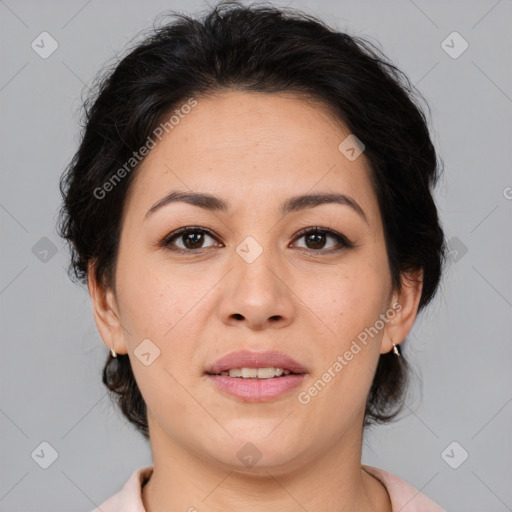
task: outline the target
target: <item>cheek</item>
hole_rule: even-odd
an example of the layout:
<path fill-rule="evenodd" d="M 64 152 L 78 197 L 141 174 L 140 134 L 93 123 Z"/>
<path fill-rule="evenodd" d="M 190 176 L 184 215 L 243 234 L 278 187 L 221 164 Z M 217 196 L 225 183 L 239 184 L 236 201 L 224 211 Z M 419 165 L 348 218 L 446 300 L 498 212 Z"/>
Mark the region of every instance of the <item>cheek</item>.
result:
<path fill-rule="evenodd" d="M 322 319 L 322 335 L 317 338 L 317 344 L 322 350 L 318 352 L 318 366 L 301 403 L 310 402 L 311 415 L 325 420 L 325 414 L 338 418 L 344 418 L 344 424 L 348 424 L 364 411 L 366 400 L 380 354 L 380 342 L 383 332 L 372 330 L 384 309 L 387 290 L 385 281 L 379 281 L 374 274 L 367 273 L 340 279 L 334 283 L 326 283 L 321 293 L 315 294 L 312 309 L 316 308 L 317 316 Z"/>
<path fill-rule="evenodd" d="M 180 279 L 179 273 L 170 278 L 163 265 L 154 263 L 154 258 L 142 249 L 143 241 L 137 238 L 133 242 L 125 241 L 121 244 L 117 265 L 116 278 L 120 308 L 126 335 L 131 338 L 131 343 L 137 343 L 146 338 L 162 339 L 169 330 L 186 312 L 187 291 Z M 135 248 L 128 252 L 128 246 Z"/>
<path fill-rule="evenodd" d="M 338 347 L 343 345 L 351 340 L 367 327 L 373 325 L 385 308 L 387 295 L 389 291 L 387 277 L 373 265 L 366 264 L 361 266 L 348 265 L 336 274 L 332 273 L 321 277 L 309 278 L 310 284 L 302 290 L 315 290 L 305 295 L 304 301 L 312 312 L 319 320 L 319 324 L 326 336 L 335 338 L 335 343 Z"/>
<path fill-rule="evenodd" d="M 136 357 L 138 348 L 143 340 L 150 339 L 156 347 L 155 351 L 159 354 L 153 365 L 164 373 L 166 369 L 174 374 L 183 374 L 198 348 L 197 344 L 204 329 L 203 308 L 197 306 L 202 304 L 201 300 L 211 283 L 192 279 L 183 272 L 170 272 L 168 267 L 149 263 L 151 259 L 146 256 L 139 259 L 133 258 L 118 261 L 118 296 L 125 338 L 130 351 Z"/>
<path fill-rule="evenodd" d="M 125 328 L 125 336 L 129 336 L 131 345 L 145 338 L 160 338 L 165 331 L 165 325 L 172 324 L 172 320 L 169 316 L 173 311 L 170 305 L 176 302 L 168 294 L 167 288 L 160 280 L 149 274 L 128 272 L 124 275 L 120 271 L 118 291 L 121 315 Z"/>
<path fill-rule="evenodd" d="M 360 258 L 352 260 L 355 264 L 345 266 L 335 278 L 321 280 L 316 292 L 313 296 L 312 308 L 330 329 L 324 328 L 325 336 L 318 342 L 322 344 L 322 356 L 314 386 L 319 390 L 310 389 L 313 394 L 318 393 L 312 402 L 316 411 L 329 410 L 335 415 L 356 415 L 362 413 L 380 353 L 380 343 L 383 333 L 382 329 L 375 329 L 381 314 L 385 312 L 390 284 L 390 278 L 384 262 L 376 254 L 367 259 Z"/>
<path fill-rule="evenodd" d="M 148 407 L 159 416 L 164 414 L 167 407 L 186 412 L 191 406 L 190 398 L 183 390 L 180 383 L 185 384 L 189 376 L 189 365 L 197 348 L 191 340 L 197 335 L 193 321 L 193 310 L 187 314 L 191 307 L 190 291 L 175 280 L 169 282 L 162 274 L 142 265 L 135 271 L 134 267 L 120 265 L 118 293 L 125 337 L 129 351 L 131 364 L 137 384 Z"/>

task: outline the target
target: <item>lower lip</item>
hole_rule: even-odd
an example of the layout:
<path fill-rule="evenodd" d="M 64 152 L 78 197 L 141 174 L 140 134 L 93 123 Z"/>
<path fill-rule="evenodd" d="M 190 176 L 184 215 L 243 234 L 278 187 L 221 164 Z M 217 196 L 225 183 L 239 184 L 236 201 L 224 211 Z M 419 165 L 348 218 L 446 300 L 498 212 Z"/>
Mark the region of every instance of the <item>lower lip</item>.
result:
<path fill-rule="evenodd" d="M 224 376 L 207 374 L 208 379 L 221 391 L 247 402 L 259 402 L 272 400 L 293 389 L 301 384 L 306 374 L 294 374 L 266 379 L 246 379 Z"/>

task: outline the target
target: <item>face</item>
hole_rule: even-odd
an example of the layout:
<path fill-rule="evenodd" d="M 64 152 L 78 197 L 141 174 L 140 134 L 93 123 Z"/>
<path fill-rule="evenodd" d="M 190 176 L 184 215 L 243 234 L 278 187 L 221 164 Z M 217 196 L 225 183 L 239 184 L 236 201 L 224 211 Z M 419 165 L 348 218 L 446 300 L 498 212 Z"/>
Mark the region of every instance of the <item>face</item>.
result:
<path fill-rule="evenodd" d="M 408 305 L 391 287 L 381 216 L 370 182 L 370 169 L 364 153 L 351 160 L 337 147 L 351 133 L 319 105 L 290 95 L 232 92 L 197 99 L 197 105 L 154 147 L 139 167 L 125 204 L 116 272 L 116 294 L 107 291 L 109 308 L 94 313 L 104 341 L 119 353 L 128 353 L 137 383 L 146 402 L 152 442 L 190 451 L 215 463 L 244 467 L 239 451 L 250 441 L 261 454 L 259 468 L 285 468 L 304 463 L 338 443 L 354 442 L 360 435 L 366 400 L 380 353 L 391 351 L 393 342 L 400 343 L 412 324 L 417 300 Z M 225 393 L 204 371 L 220 357 L 241 349 L 259 352 L 274 349 L 291 357 L 306 369 L 297 386 L 269 399 L 252 401 Z M 225 209 L 212 209 L 176 200 L 149 210 L 172 191 L 214 195 L 225 203 Z M 349 201 L 294 204 L 296 208 L 280 209 L 289 199 L 308 194 L 334 194 L 347 196 Z M 189 226 L 188 232 L 176 232 Z"/>

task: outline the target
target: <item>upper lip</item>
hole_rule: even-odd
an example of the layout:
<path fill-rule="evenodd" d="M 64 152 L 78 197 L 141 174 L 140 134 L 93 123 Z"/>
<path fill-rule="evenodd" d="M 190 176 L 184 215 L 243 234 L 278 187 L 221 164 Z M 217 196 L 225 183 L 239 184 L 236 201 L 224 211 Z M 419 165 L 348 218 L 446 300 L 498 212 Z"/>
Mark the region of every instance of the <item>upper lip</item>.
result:
<path fill-rule="evenodd" d="M 240 350 L 223 356 L 205 369 L 206 373 L 213 374 L 218 374 L 229 369 L 244 368 L 264 368 L 269 367 L 280 368 L 295 373 L 307 373 L 305 368 L 291 357 L 281 352 L 273 350 L 270 351 L 258 352 L 247 350 Z"/>

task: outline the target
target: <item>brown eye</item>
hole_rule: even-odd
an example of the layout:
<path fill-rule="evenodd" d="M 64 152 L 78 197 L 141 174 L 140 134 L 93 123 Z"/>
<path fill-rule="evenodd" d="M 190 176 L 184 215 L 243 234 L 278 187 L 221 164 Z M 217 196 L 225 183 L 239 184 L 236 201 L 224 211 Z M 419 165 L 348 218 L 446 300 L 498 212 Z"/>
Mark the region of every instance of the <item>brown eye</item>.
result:
<path fill-rule="evenodd" d="M 204 242 L 205 234 L 197 232 L 190 232 L 186 234 L 180 236 L 180 238 L 187 249 L 196 249 L 201 248 L 201 246 Z"/>
<path fill-rule="evenodd" d="M 326 228 L 315 227 L 313 228 L 308 228 L 300 232 L 296 238 L 296 240 L 303 238 L 305 239 L 305 247 L 301 247 L 315 252 L 330 252 L 353 247 L 355 246 L 343 235 L 333 230 Z M 330 238 L 336 242 L 326 249 L 325 245 Z"/>
<path fill-rule="evenodd" d="M 177 252 L 192 252 L 207 248 L 207 246 L 202 245 L 207 241 L 208 237 L 216 242 L 212 245 L 222 245 L 217 243 L 215 237 L 207 230 L 203 228 L 193 227 L 185 227 L 174 232 L 167 236 L 161 243 L 162 246 Z"/>
<path fill-rule="evenodd" d="M 211 232 L 204 228 L 190 226 L 178 229 L 163 239 L 160 243 L 161 246 L 178 253 L 190 253 L 199 252 L 210 247 L 224 247 Z M 303 238 L 305 241 L 305 246 L 299 247 L 319 254 L 334 252 L 356 246 L 343 235 L 335 231 L 328 228 L 313 227 L 304 229 L 297 235 L 296 240 Z M 215 243 L 208 245 L 204 245 L 208 240 L 209 237 Z M 335 241 L 330 246 L 325 247 L 329 240 Z"/>
<path fill-rule="evenodd" d="M 305 235 L 306 244 L 308 248 L 317 249 L 323 249 L 326 242 L 327 237 L 325 233 L 307 233 L 309 234 Z"/>

